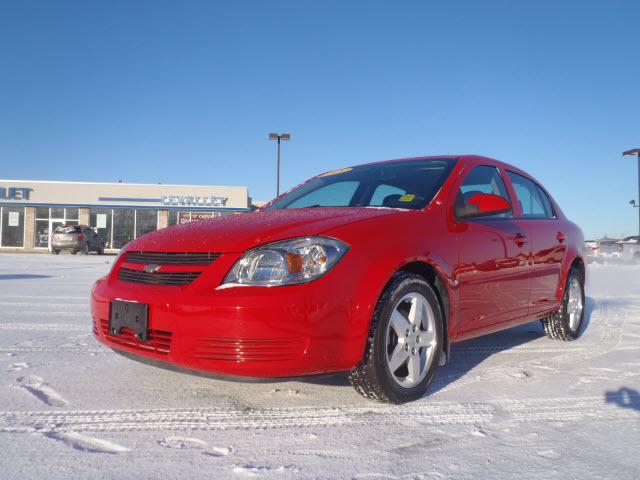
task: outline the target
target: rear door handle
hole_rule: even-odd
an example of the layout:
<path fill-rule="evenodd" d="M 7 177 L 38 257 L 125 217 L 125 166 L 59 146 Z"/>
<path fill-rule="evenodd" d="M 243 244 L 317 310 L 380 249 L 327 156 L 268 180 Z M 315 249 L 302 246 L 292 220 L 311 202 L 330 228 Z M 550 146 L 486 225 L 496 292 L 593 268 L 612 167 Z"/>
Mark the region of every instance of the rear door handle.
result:
<path fill-rule="evenodd" d="M 565 234 L 562 232 L 558 232 L 556 236 L 556 240 L 557 239 L 559 243 L 563 243 L 565 240 Z"/>
<path fill-rule="evenodd" d="M 521 233 L 517 233 L 513 238 L 512 236 L 513 241 L 520 247 L 524 245 L 527 241 L 527 237 Z"/>

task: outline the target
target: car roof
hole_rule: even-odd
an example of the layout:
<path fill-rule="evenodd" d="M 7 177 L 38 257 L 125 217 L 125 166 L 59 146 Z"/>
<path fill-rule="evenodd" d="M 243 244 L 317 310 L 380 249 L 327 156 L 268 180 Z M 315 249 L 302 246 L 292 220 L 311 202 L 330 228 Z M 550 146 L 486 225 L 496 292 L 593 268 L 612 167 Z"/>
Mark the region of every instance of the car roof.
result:
<path fill-rule="evenodd" d="M 474 164 L 490 165 L 509 170 L 522 175 L 538 183 L 539 183 L 536 179 L 526 172 L 519 168 L 511 164 L 497 160 L 493 158 L 474 154 L 462 154 L 458 155 L 437 155 L 410 157 L 404 158 L 390 159 L 381 161 L 371 162 L 353 166 L 362 166 L 411 161 L 432 160 L 454 160 L 470 162 Z"/>

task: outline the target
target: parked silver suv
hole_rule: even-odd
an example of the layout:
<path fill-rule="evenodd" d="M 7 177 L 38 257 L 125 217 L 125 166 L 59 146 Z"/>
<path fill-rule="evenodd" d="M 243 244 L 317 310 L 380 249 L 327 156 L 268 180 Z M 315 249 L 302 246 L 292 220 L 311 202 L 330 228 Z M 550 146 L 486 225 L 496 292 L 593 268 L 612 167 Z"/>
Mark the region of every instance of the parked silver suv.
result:
<path fill-rule="evenodd" d="M 95 251 L 99 254 L 104 254 L 105 240 L 91 228 L 85 225 L 64 225 L 56 228 L 53 234 L 51 244 L 51 250 L 53 254 L 59 254 L 61 250 L 69 250 L 73 254 L 83 252 L 86 256 L 91 251 Z"/>

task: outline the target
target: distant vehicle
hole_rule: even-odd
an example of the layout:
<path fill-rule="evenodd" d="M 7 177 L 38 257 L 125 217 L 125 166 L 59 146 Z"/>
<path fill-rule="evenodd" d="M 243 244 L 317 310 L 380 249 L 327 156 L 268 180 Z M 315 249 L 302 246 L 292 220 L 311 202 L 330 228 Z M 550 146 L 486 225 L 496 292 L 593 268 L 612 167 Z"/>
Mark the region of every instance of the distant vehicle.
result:
<path fill-rule="evenodd" d="M 595 262 L 599 253 L 599 245 L 598 241 L 592 240 L 585 240 L 584 244 L 583 255 L 587 262 L 587 263 L 591 263 Z"/>
<path fill-rule="evenodd" d="M 585 241 L 584 248 L 584 253 L 587 257 L 588 263 L 604 263 L 608 261 L 617 261 L 621 259 L 622 255 L 623 247 L 619 239 L 605 237 L 598 240 L 591 240 Z"/>
<path fill-rule="evenodd" d="M 218 375 L 283 378 L 348 370 L 351 383 L 366 398 L 397 404 L 420 398 L 435 377 L 438 366 L 448 362 L 451 344 L 540 319 L 549 338 L 568 341 L 578 337 L 584 314 L 584 289 L 583 236 L 580 228 L 567 219 L 550 195 L 526 173 L 505 163 L 479 156 L 448 156 L 398 160 L 350 167 L 321 174 L 278 198 L 256 212 L 216 218 L 159 230 L 132 240 L 114 262 L 111 272 L 96 282 L 90 297 L 95 336 L 104 344 L 129 357 L 156 364 Z"/>
<path fill-rule="evenodd" d="M 640 236 L 629 236 L 621 240 L 617 243 L 620 249 L 620 258 L 625 261 L 631 261 L 637 264 L 640 264 Z"/>
<path fill-rule="evenodd" d="M 100 255 L 104 253 L 105 240 L 91 228 L 85 225 L 64 225 L 56 228 L 53 233 L 51 245 L 51 250 L 53 254 L 58 254 L 63 250 L 68 250 L 73 254 L 81 252 L 88 256 L 90 251 L 95 251 Z"/>

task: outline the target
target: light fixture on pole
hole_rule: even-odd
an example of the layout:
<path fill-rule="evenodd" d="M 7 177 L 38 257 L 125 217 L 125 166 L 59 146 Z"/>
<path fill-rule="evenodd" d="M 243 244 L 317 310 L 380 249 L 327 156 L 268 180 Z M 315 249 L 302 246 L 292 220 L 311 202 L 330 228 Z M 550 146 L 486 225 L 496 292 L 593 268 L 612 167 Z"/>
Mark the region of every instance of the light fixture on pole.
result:
<path fill-rule="evenodd" d="M 277 140 L 277 180 L 276 197 L 278 197 L 280 193 L 280 147 L 281 141 L 286 141 L 290 140 L 291 136 L 289 133 L 284 133 L 280 134 L 276 133 L 269 133 L 269 140 Z"/>
<path fill-rule="evenodd" d="M 638 161 L 638 203 L 640 203 L 640 148 L 636 148 L 623 152 L 623 156 L 636 156 Z M 638 233 L 640 236 L 640 207 L 638 213 Z M 631 205 L 636 206 L 634 201 Z"/>

